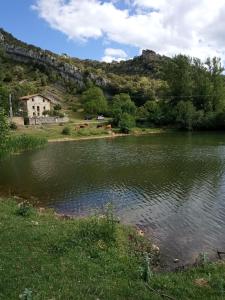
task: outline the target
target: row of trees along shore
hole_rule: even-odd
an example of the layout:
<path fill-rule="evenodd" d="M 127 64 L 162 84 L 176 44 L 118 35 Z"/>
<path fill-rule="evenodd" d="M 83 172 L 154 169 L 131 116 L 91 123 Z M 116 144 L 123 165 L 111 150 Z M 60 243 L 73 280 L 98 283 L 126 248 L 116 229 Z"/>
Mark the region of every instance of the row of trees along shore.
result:
<path fill-rule="evenodd" d="M 152 97 L 141 106 L 132 99 L 129 94 L 124 93 L 116 95 L 107 100 L 102 90 L 98 87 L 91 87 L 82 94 L 82 101 L 86 113 L 91 114 L 104 114 L 113 117 L 114 125 L 120 127 L 124 132 L 135 125 L 136 122 L 153 126 L 173 126 L 181 129 L 190 130 L 220 130 L 225 129 L 225 77 L 223 74 L 224 69 L 219 58 L 208 59 L 204 64 L 200 59 L 192 58 L 182 55 L 178 55 L 164 63 L 161 73 L 161 77 L 166 83 L 159 96 L 152 93 Z"/>

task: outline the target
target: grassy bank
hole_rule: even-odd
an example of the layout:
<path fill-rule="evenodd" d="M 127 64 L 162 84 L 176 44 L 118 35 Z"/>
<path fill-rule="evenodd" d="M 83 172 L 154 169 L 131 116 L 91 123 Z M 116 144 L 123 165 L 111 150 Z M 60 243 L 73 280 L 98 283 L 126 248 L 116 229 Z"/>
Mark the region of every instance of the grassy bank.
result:
<path fill-rule="evenodd" d="M 165 274 L 154 271 L 154 267 L 148 263 L 146 252 L 149 257 L 155 257 L 152 245 L 137 233 L 134 229 L 120 225 L 114 219 L 109 210 L 105 216 L 83 219 L 72 219 L 59 216 L 41 209 L 37 211 L 26 205 L 19 206 L 11 200 L 1 199 L 0 204 L 0 299 L 12 300 L 17 299 L 45 299 L 94 299 L 166 299 L 224 299 L 225 283 L 225 267 L 224 263 L 216 264 L 206 264 L 186 272 Z"/>
<path fill-rule="evenodd" d="M 42 137 L 29 136 L 25 135 L 20 135 L 16 136 L 11 136 L 8 138 L 7 139 L 4 144 L 0 149 L 0 157 L 4 156 L 4 155 L 16 153 L 24 151 L 38 148 L 43 146 L 47 143 L 47 139 Z"/>
<path fill-rule="evenodd" d="M 72 139 L 78 139 L 83 137 L 94 136 L 108 135 L 110 134 L 109 130 L 107 130 L 104 128 L 95 128 L 98 126 L 95 124 L 91 124 L 86 128 L 79 128 L 79 125 L 78 125 L 74 123 L 69 123 L 62 126 L 62 125 L 53 124 L 55 125 L 30 126 L 26 126 L 20 127 L 19 126 L 17 130 L 11 132 L 12 137 L 13 136 L 18 136 L 22 134 L 23 135 L 24 134 L 28 136 L 34 136 L 40 138 L 44 138 L 50 141 L 50 140 L 63 139 L 66 137 Z M 62 132 L 64 127 L 70 128 L 69 129 L 69 134 L 67 135 L 63 135 Z"/>
<path fill-rule="evenodd" d="M 22 135 L 26 135 L 28 136 L 47 139 L 48 141 L 73 140 L 77 140 L 85 138 L 105 137 L 109 137 L 114 135 L 120 134 L 119 129 L 115 129 L 111 130 L 104 128 L 104 124 L 102 128 L 97 128 L 98 122 L 91 122 L 88 127 L 84 128 L 79 128 L 79 124 L 72 122 L 62 126 L 60 125 L 51 125 L 18 127 L 18 129 L 14 131 L 11 131 L 11 135 L 16 137 Z M 149 134 L 160 133 L 166 130 L 155 128 L 134 128 L 131 130 L 131 134 L 138 135 Z M 69 134 L 63 136 L 62 131 L 64 127 L 69 127 Z"/>

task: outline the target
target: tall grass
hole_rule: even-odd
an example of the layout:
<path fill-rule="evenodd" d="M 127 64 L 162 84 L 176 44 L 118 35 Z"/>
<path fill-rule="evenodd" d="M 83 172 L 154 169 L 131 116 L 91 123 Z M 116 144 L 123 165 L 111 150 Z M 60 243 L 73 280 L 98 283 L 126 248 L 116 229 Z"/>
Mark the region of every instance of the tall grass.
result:
<path fill-rule="evenodd" d="M 47 139 L 41 137 L 37 137 L 25 135 L 21 135 L 21 136 L 12 137 L 8 137 L 6 141 L 1 145 L 0 152 L 0 157 L 1 157 L 8 154 L 20 152 L 24 151 L 38 148 L 42 147 L 47 143 Z"/>

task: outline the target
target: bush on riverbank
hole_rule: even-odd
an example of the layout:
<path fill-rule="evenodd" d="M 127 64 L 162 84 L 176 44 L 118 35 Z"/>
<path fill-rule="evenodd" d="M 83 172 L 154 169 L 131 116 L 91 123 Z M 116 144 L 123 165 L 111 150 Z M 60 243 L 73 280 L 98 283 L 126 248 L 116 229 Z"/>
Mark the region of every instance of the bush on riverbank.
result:
<path fill-rule="evenodd" d="M 141 236 L 132 228 L 123 226 L 116 222 L 111 213 L 105 216 L 82 219 L 72 219 L 53 214 L 42 209 L 38 211 L 32 210 L 27 214 L 18 213 L 18 209 L 22 209 L 15 202 L 7 200 L 0 200 L 0 234 L 1 238 L 0 255 L 0 299 L 12 300 L 21 298 L 34 300 L 45 299 L 82 299 L 86 300 L 107 299 L 147 299 L 157 300 L 162 298 L 175 299 L 224 299 L 225 283 L 225 265 L 221 263 L 203 265 L 185 272 L 171 273 L 156 273 L 146 254 L 153 258 L 152 245 Z"/>

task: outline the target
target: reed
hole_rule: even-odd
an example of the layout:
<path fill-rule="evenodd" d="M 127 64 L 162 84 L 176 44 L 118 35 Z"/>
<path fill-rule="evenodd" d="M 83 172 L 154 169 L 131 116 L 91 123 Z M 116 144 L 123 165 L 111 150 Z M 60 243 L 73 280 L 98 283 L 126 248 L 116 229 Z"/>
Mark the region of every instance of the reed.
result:
<path fill-rule="evenodd" d="M 47 143 L 47 139 L 42 137 L 37 137 L 25 135 L 20 135 L 22 136 L 8 137 L 5 141 L 1 146 L 0 151 L 0 157 L 1 157 L 8 154 L 16 153 L 28 150 L 36 149 L 42 147 Z"/>

